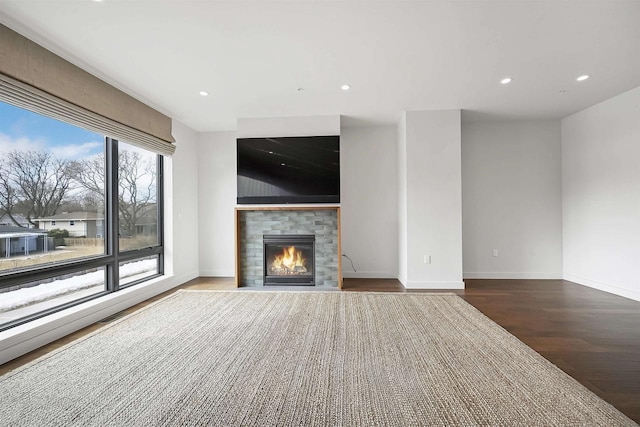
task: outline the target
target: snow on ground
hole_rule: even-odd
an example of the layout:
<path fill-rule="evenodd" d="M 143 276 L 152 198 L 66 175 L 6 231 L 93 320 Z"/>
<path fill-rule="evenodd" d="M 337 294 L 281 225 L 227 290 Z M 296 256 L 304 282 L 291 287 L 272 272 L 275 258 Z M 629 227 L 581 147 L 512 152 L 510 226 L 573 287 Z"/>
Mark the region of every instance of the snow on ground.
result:
<path fill-rule="evenodd" d="M 3 293 L 0 293 L 0 312 L 4 312 L 51 299 L 62 295 L 94 287 L 99 288 L 104 288 L 104 270 L 102 270 L 84 274 L 80 273 L 76 276 L 58 280 L 31 287 Z M 139 275 L 146 272 L 155 271 L 157 266 L 157 259 L 146 259 L 144 260 L 128 263 L 120 266 L 120 278 L 124 279 L 131 276 Z"/>

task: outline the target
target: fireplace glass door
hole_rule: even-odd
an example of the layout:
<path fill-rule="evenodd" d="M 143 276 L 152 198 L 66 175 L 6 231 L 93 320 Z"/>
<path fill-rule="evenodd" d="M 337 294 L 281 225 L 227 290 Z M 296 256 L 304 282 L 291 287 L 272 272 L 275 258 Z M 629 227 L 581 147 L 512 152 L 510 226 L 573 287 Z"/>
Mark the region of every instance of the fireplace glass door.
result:
<path fill-rule="evenodd" d="M 314 253 L 315 235 L 263 235 L 264 251 L 264 285 L 306 285 L 311 286 L 315 285 L 314 260 Z"/>

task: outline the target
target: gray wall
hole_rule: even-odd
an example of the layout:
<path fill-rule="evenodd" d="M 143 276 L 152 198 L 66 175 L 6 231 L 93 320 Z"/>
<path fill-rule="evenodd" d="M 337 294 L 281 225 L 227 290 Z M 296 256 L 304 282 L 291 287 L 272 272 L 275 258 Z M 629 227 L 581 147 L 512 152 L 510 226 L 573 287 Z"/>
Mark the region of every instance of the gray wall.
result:
<path fill-rule="evenodd" d="M 496 122 L 464 123 L 462 128 L 463 264 L 465 278 L 511 279 L 562 279 L 562 225 L 560 139 L 560 121 L 519 121 L 514 122 Z"/>
<path fill-rule="evenodd" d="M 637 272 L 637 267 L 640 260 L 640 86 L 562 120 L 562 166 L 563 184 L 562 195 L 564 270 L 565 279 L 640 301 L 640 283 Z"/>
<path fill-rule="evenodd" d="M 397 128 L 393 126 L 377 126 L 373 127 L 343 128 L 341 135 L 341 201 L 342 251 L 352 259 L 357 271 L 353 271 L 350 263 L 345 259 L 343 263 L 343 277 L 372 278 L 396 278 L 398 274 L 398 210 L 397 195 L 398 191 Z"/>

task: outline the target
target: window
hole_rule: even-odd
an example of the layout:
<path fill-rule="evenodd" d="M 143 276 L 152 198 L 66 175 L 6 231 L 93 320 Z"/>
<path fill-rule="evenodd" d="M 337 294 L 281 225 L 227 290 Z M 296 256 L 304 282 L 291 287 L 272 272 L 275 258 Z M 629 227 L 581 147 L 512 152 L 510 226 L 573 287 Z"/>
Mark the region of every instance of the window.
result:
<path fill-rule="evenodd" d="M 157 156 L 149 152 L 121 142 L 118 153 L 118 208 L 120 232 L 119 237 L 119 251 L 133 250 L 158 245 L 157 175 Z"/>
<path fill-rule="evenodd" d="M 158 257 L 148 257 L 146 258 L 133 260 L 124 262 L 120 264 L 120 285 L 125 286 L 136 283 L 149 277 L 155 276 L 158 272 L 159 265 L 158 264 Z"/>
<path fill-rule="evenodd" d="M 0 225 L 0 331 L 62 309 L 121 289 L 163 274 L 162 217 L 162 188 L 161 184 L 162 156 L 114 139 L 4 103 L 0 102 L 0 218 L 12 220 L 13 225 Z M 80 218 L 83 223 L 83 231 L 74 227 Z"/>
<path fill-rule="evenodd" d="M 53 312 L 58 307 L 65 306 L 70 302 L 82 302 L 93 297 L 106 294 L 105 277 L 105 267 L 98 267 L 73 272 L 73 273 L 55 276 L 33 281 L 16 289 L 0 294 L 0 318 L 4 325 L 21 322 L 23 319 L 43 313 Z"/>

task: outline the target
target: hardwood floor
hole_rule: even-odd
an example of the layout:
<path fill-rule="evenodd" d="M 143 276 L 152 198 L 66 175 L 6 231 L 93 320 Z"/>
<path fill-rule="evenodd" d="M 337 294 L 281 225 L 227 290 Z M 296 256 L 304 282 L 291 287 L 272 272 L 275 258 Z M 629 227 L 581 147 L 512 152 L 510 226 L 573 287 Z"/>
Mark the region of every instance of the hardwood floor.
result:
<path fill-rule="evenodd" d="M 465 280 L 466 290 L 446 291 L 454 292 L 589 389 L 640 424 L 640 302 L 634 301 L 561 280 Z M 106 324 L 99 322 L 6 364 L 0 366 L 0 374 L 5 373 L 95 330 Z M 396 279 L 345 279 L 343 291 L 407 292 Z M 233 278 L 198 278 L 181 286 L 176 289 L 235 289 Z M 125 314 L 132 312 L 173 292 L 173 290 L 125 310 Z M 408 292 L 443 292 L 439 291 L 415 291 Z"/>

